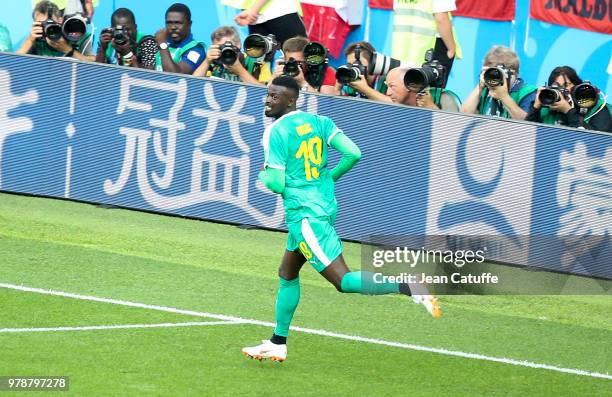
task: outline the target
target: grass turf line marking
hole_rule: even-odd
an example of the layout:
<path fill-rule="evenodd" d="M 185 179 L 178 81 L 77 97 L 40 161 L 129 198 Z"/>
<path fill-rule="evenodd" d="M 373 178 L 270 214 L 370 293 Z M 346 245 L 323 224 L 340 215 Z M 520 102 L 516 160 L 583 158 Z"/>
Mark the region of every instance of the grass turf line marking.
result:
<path fill-rule="evenodd" d="M 98 326 L 61 327 L 28 328 L 0 328 L 0 333 L 13 333 L 36 332 L 76 331 L 102 330 L 117 329 L 131 329 L 154 328 L 186 327 L 198 326 L 242 324 L 244 322 L 236 321 L 213 321 L 209 322 L 195 322 L 173 323 L 141 324 L 108 325 Z"/>
<path fill-rule="evenodd" d="M 312 329 L 295 326 L 290 326 L 291 330 L 304 333 L 360 342 L 434 353 L 445 355 L 500 363 L 537 369 L 542 369 L 575 375 L 612 380 L 612 375 L 590 371 L 560 367 L 521 360 L 495 357 L 473 353 L 402 343 L 331 332 L 323 330 Z M 10 284 L 0 283 L 0 288 L 58 296 L 90 301 L 106 303 L 173 313 L 209 318 L 231 322 L 269 327 L 275 327 L 274 323 L 237 317 L 204 312 L 200 312 L 169 307 L 153 305 L 107 298 L 75 294 L 66 292 L 34 288 Z"/>

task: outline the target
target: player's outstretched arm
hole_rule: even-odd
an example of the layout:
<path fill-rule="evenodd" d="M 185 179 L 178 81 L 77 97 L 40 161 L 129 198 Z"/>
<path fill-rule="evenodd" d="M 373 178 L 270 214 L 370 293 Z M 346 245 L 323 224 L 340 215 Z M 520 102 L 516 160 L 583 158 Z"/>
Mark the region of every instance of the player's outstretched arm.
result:
<path fill-rule="evenodd" d="M 261 171 L 258 176 L 259 180 L 270 190 L 275 193 L 282 194 L 284 190 L 285 186 L 285 170 L 281 169 L 266 167 L 266 169 Z"/>
<path fill-rule="evenodd" d="M 330 142 L 330 146 L 342 153 L 342 157 L 338 164 L 331 171 L 332 180 L 336 181 L 354 167 L 354 166 L 361 158 L 361 151 L 354 142 L 343 133 L 341 132 L 335 135 Z"/>

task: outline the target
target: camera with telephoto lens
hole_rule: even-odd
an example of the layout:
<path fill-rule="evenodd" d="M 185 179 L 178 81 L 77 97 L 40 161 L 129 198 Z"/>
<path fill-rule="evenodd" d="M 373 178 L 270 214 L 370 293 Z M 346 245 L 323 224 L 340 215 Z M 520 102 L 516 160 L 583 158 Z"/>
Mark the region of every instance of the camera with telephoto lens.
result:
<path fill-rule="evenodd" d="M 238 48 L 230 41 L 226 41 L 226 42 L 219 46 L 220 53 L 220 57 L 216 61 L 224 65 L 233 65 L 238 58 L 240 52 Z"/>
<path fill-rule="evenodd" d="M 380 53 L 374 52 L 370 60 L 368 68 L 368 73 L 372 75 L 385 75 L 391 70 L 398 67 L 403 67 L 405 68 L 410 66 L 410 63 L 406 61 L 401 61 Z"/>
<path fill-rule="evenodd" d="M 599 100 L 599 90 L 588 81 L 584 81 L 584 82 L 573 87 L 571 94 L 574 101 L 579 108 L 586 109 L 591 108 L 597 104 Z"/>
<path fill-rule="evenodd" d="M 506 66 L 502 64 L 495 67 L 490 67 L 486 69 L 483 76 L 485 84 L 489 87 L 496 87 L 501 86 L 511 77 L 512 73 Z"/>
<path fill-rule="evenodd" d="M 46 21 L 39 22 L 43 31 L 40 40 L 44 40 L 45 38 L 49 38 L 49 40 L 56 41 L 60 40 L 62 37 L 62 26 L 49 17 Z"/>
<path fill-rule="evenodd" d="M 326 62 L 327 58 L 327 50 L 322 44 L 313 41 L 305 45 L 303 51 L 305 62 L 308 66 L 318 66 Z"/>
<path fill-rule="evenodd" d="M 567 101 L 571 101 L 570 92 L 559 85 L 555 83 L 550 86 L 546 86 L 542 88 L 538 96 L 539 101 L 543 107 L 548 107 L 561 100 L 561 98 L 565 98 Z"/>
<path fill-rule="evenodd" d="M 356 45 L 354 52 L 355 61 L 352 63 L 348 63 L 339 67 L 336 72 L 336 78 L 339 83 L 345 84 L 359 80 L 362 75 L 367 77 L 367 68 L 362 63 L 360 59 L 361 53 L 361 45 Z"/>
<path fill-rule="evenodd" d="M 425 53 L 425 61 L 420 68 L 414 68 L 408 69 L 404 76 L 404 84 L 407 89 L 414 92 L 422 92 L 429 87 L 436 87 L 441 88 L 444 83 L 445 68 L 437 60 L 433 59 L 433 50 L 431 49 Z"/>
<path fill-rule="evenodd" d="M 300 72 L 300 67 L 299 63 L 296 59 L 292 58 L 289 58 L 289 60 L 280 63 L 284 65 L 283 70 L 283 75 L 294 77 L 298 76 Z"/>
<path fill-rule="evenodd" d="M 65 38 L 69 41 L 75 43 L 79 41 L 87 32 L 87 24 L 88 20 L 80 13 L 76 13 L 76 14 L 65 16 L 64 22 L 62 26 L 62 33 Z"/>
<path fill-rule="evenodd" d="M 265 36 L 258 34 L 251 34 L 245 39 L 244 44 L 245 53 L 250 57 L 256 59 L 263 59 L 267 61 L 271 60 L 278 47 L 278 43 L 274 35 L 272 34 Z"/>

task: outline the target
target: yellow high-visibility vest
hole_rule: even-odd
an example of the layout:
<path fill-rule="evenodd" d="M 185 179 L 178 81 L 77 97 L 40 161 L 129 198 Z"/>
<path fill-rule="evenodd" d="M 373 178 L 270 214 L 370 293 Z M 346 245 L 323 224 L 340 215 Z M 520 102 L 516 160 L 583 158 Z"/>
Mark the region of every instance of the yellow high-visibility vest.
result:
<path fill-rule="evenodd" d="M 243 10 L 247 9 L 254 4 L 256 0 L 221 0 L 221 4 L 224 5 Z M 261 14 L 265 12 L 267 8 L 275 2 L 275 0 L 270 0 L 260 9 L 259 13 Z M 301 16 L 301 8 L 299 0 L 293 0 L 297 5 L 298 12 Z M 280 0 L 283 1 L 289 1 L 287 0 Z"/>
<path fill-rule="evenodd" d="M 409 61 L 418 65 L 423 64 L 425 53 L 429 48 L 434 48 L 436 39 L 437 27 L 434 17 L 432 0 L 395 0 L 394 5 L 393 30 L 392 37 L 392 57 L 404 61 Z M 455 40 L 456 50 L 455 58 L 461 58 L 461 50 L 453 27 L 453 36 Z"/>

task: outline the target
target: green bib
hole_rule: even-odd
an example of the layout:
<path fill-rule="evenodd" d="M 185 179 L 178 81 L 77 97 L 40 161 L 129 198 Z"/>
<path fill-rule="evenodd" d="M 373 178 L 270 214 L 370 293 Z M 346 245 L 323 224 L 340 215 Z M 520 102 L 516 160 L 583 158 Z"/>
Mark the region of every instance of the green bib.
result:
<path fill-rule="evenodd" d="M 200 42 L 193 40 L 182 47 L 168 47 L 172 59 L 175 63 L 179 63 L 183 55 L 184 54 L 198 45 Z M 158 52 L 156 55 L 156 70 L 163 71 L 160 53 Z"/>

